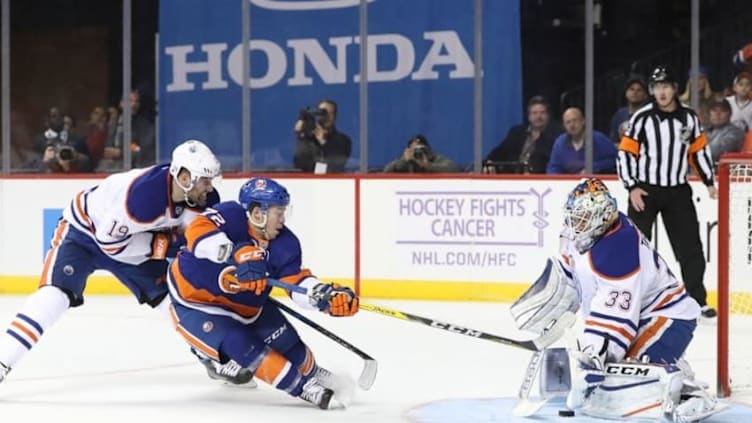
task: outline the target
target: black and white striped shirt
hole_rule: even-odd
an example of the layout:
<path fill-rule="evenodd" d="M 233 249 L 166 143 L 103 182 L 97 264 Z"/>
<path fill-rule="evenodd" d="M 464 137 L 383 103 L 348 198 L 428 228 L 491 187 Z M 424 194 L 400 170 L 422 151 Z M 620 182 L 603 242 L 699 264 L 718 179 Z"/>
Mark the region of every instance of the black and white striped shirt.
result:
<path fill-rule="evenodd" d="M 645 184 L 666 187 L 675 186 L 687 183 L 689 166 L 693 166 L 698 174 L 706 185 L 714 184 L 713 164 L 706 136 L 694 111 L 681 103 L 674 112 L 664 112 L 659 110 L 656 102 L 651 102 L 634 112 L 620 143 L 617 161 L 617 169 L 619 177 L 628 190 L 638 184 Z"/>

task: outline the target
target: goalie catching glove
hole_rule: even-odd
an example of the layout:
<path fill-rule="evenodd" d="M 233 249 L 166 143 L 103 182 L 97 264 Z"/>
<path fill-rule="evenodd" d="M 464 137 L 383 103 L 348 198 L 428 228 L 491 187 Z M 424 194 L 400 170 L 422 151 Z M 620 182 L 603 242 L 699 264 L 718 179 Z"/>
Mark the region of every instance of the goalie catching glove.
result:
<path fill-rule="evenodd" d="M 337 317 L 346 316 L 351 316 L 358 312 L 359 308 L 359 299 L 352 290 L 348 287 L 333 283 L 318 283 L 310 288 L 308 295 L 311 305 L 315 307 L 321 311 Z"/>
<path fill-rule="evenodd" d="M 266 251 L 262 248 L 249 243 L 242 243 L 235 246 L 232 255 L 231 262 L 236 266 L 235 273 L 237 280 L 237 291 L 253 291 L 255 295 L 260 295 L 267 289 L 267 279 L 268 275 L 266 257 Z"/>

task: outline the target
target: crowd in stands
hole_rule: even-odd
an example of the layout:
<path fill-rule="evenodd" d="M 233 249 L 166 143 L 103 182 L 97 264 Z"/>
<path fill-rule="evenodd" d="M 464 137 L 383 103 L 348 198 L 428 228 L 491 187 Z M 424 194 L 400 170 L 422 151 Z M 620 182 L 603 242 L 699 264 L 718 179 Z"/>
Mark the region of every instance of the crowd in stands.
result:
<path fill-rule="evenodd" d="M 94 106 L 84 128 L 79 128 L 74 117 L 57 106 L 51 106 L 41 121 L 38 131 L 28 137 L 32 139 L 30 147 L 12 141 L 11 168 L 31 172 L 70 173 L 111 172 L 124 169 L 123 160 L 124 143 L 122 107 L 111 106 L 106 109 L 102 106 Z M 143 167 L 156 163 L 156 136 L 154 123 L 151 118 L 141 110 L 141 95 L 137 90 L 129 94 L 129 105 L 131 112 L 131 140 L 127 145 L 131 153 L 131 167 Z M 11 141 L 25 138 L 13 133 Z M 13 129 L 21 125 L 12 125 Z"/>
<path fill-rule="evenodd" d="M 585 114 L 580 106 L 571 106 L 565 109 L 560 119 L 551 116 L 551 107 L 543 96 L 534 96 L 528 100 L 526 121 L 512 127 L 496 146 L 484 157 L 482 173 L 531 174 L 585 174 L 585 146 L 592 141 L 593 153 L 593 173 L 604 174 L 615 173 L 617 147 L 633 113 L 652 99 L 645 77 L 631 73 L 624 83 L 624 105 L 613 113 L 607 134 L 593 129 L 592 139 L 585 138 Z M 12 141 L 11 168 L 24 171 L 61 173 L 110 172 L 122 169 L 125 147 L 131 152 L 131 167 L 141 167 L 156 163 L 155 127 L 152 118 L 140 109 L 140 92 L 134 91 L 128 96 L 131 115 L 131 139 L 124 147 L 122 107 L 94 107 L 85 126 L 79 129 L 74 118 L 56 106 L 50 107 L 33 139 L 31 148 Z M 752 68 L 752 46 L 734 57 L 740 69 L 728 86 L 718 91 L 713 90 L 705 67 L 700 66 L 697 79 L 699 95 L 697 113 L 705 129 L 714 162 L 725 152 L 752 151 Z M 296 148 L 290 164 L 296 169 L 308 173 L 344 173 L 352 152 L 352 139 L 336 127 L 337 105 L 334 100 L 321 100 L 316 109 L 303 110 L 293 128 L 296 139 Z M 462 172 L 463 168 L 450 158 L 433 149 L 426 136 L 418 134 L 409 138 L 403 153 L 385 166 L 383 173 L 447 173 Z M 684 104 L 692 104 L 692 74 L 688 72 L 686 85 L 678 98 Z M 12 140 L 20 138 L 13 133 Z"/>

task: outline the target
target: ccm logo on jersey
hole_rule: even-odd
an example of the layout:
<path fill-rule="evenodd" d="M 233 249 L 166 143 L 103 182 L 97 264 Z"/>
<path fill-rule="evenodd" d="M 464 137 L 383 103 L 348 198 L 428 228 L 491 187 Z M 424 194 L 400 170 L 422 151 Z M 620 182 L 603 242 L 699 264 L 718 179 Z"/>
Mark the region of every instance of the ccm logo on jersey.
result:
<path fill-rule="evenodd" d="M 606 373 L 609 374 L 627 375 L 638 376 L 648 376 L 651 369 L 644 367 L 640 366 L 618 365 L 608 365 L 606 368 Z"/>
<path fill-rule="evenodd" d="M 436 321 L 432 321 L 430 326 L 439 328 L 447 330 L 453 332 L 470 336 L 476 337 L 480 337 L 481 333 L 477 331 L 470 329 L 442 322 Z"/>

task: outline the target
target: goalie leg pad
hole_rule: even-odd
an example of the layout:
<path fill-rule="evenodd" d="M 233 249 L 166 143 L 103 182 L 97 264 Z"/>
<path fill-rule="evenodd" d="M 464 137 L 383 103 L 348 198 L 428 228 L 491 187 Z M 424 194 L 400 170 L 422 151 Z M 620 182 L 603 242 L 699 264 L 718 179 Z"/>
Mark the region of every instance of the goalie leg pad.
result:
<path fill-rule="evenodd" d="M 671 419 L 671 414 L 679 402 L 685 374 L 677 367 L 672 365 L 648 364 L 628 361 L 607 364 L 604 370 L 604 380 L 585 401 L 581 411 L 588 416 L 610 419 L 653 419 L 660 420 L 667 417 Z"/>
<path fill-rule="evenodd" d="M 519 329 L 531 331 L 537 333 L 541 333 L 555 321 L 568 311 L 575 312 L 579 309 L 581 298 L 580 289 L 571 272 L 555 257 L 550 257 L 547 262 L 542 274 L 512 305 L 510 310 Z"/>

